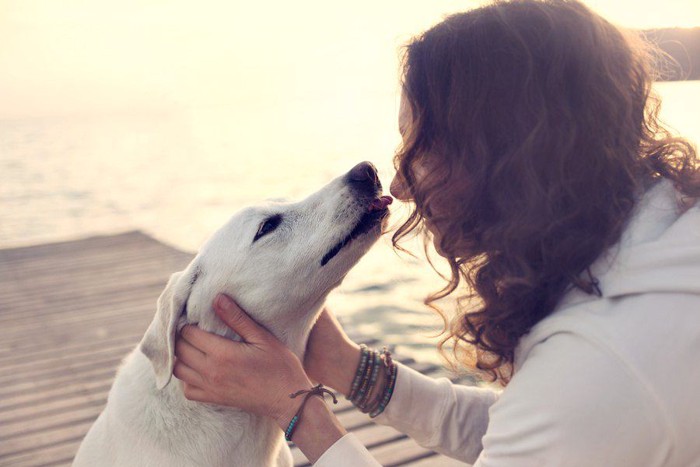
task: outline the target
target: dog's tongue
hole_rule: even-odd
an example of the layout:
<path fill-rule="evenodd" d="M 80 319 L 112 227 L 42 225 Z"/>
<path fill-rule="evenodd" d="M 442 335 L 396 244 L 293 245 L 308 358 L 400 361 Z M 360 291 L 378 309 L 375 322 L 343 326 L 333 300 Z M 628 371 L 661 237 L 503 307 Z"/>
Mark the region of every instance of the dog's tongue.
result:
<path fill-rule="evenodd" d="M 389 205 L 393 202 L 393 198 L 390 196 L 382 196 L 372 201 L 369 209 L 370 211 L 381 210 L 385 209 Z"/>

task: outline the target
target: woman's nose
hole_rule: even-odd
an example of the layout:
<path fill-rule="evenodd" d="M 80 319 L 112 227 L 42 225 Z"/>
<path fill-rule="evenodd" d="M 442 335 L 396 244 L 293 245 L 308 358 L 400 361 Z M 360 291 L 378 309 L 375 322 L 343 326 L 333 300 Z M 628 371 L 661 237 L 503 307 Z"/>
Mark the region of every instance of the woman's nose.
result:
<path fill-rule="evenodd" d="M 410 201 L 411 198 L 403 178 L 397 171 L 390 185 L 390 192 L 393 197 L 401 201 Z"/>

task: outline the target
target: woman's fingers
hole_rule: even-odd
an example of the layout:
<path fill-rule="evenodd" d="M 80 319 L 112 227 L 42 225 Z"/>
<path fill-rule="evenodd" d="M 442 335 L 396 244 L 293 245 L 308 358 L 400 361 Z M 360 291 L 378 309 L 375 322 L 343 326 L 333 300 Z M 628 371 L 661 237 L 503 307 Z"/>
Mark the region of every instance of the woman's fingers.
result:
<path fill-rule="evenodd" d="M 180 339 L 177 339 L 175 345 L 175 355 L 179 361 L 194 369 L 201 370 L 206 364 L 206 354 L 191 344 L 184 338 Z"/>
<path fill-rule="evenodd" d="M 186 398 L 189 400 L 207 403 L 216 403 L 216 401 L 210 399 L 209 393 L 197 386 L 186 383 L 183 388 L 183 392 Z"/>
<path fill-rule="evenodd" d="M 217 316 L 230 328 L 242 337 L 245 342 L 250 343 L 259 343 L 264 341 L 269 333 L 246 314 L 231 298 L 224 294 L 219 294 L 215 300 L 214 306 Z"/>
<path fill-rule="evenodd" d="M 177 339 L 179 341 L 183 339 L 200 351 L 206 354 L 217 355 L 225 348 L 232 344 L 234 342 L 230 340 L 212 333 L 207 332 L 194 325 L 185 325 L 180 332 L 181 339 Z"/>
<path fill-rule="evenodd" d="M 173 375 L 178 379 L 189 385 L 195 386 L 199 388 L 205 385 L 205 382 L 203 378 L 199 373 L 188 366 L 180 360 L 177 360 L 174 365 L 173 370 Z"/>

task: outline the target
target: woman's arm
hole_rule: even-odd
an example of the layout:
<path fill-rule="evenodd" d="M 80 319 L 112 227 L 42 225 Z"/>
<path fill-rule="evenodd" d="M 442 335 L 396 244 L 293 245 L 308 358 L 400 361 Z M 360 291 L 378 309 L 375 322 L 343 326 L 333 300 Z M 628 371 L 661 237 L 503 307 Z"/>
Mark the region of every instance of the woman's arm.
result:
<path fill-rule="evenodd" d="M 499 395 L 491 390 L 452 384 L 447 378 L 433 379 L 407 367 L 399 365 L 398 374 L 393 396 L 384 413 L 373 420 L 378 423 L 391 426 L 410 436 L 422 446 L 470 463 L 474 462 L 482 450 L 482 439 L 489 422 L 488 411 Z M 350 340 L 332 314 L 324 309 L 311 333 L 307 347 L 304 365 L 310 377 L 346 395 L 350 389 L 360 357 L 360 347 Z M 385 375 L 381 373 L 376 387 L 383 388 Z"/>

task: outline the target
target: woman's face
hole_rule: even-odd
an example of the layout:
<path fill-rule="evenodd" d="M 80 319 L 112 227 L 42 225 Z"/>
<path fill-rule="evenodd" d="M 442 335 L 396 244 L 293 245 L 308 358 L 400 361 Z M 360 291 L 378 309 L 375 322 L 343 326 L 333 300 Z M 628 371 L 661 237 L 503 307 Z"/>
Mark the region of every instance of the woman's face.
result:
<path fill-rule="evenodd" d="M 406 97 L 402 93 L 398 118 L 398 126 L 405 145 L 413 120 L 411 107 Z M 392 181 L 390 187 L 390 192 L 393 197 L 402 201 L 407 202 L 412 201 L 412 197 L 403 177 L 397 172 Z M 444 256 L 439 245 L 442 238 L 438 224 L 434 223 L 431 219 L 426 217 L 425 220 L 425 226 L 433 235 L 433 242 L 438 253 Z M 416 186 L 420 187 L 426 176 L 428 171 L 422 164 L 417 164 L 412 168 Z M 439 211 L 439 206 L 432 206 L 433 210 L 438 209 Z"/>
<path fill-rule="evenodd" d="M 398 127 L 404 143 L 406 144 L 408 132 L 412 123 L 412 117 L 410 105 L 407 100 L 404 94 L 402 93 L 398 118 Z M 403 179 L 397 171 L 392 181 L 390 187 L 390 193 L 396 198 L 402 201 L 407 202 L 412 199 Z M 421 167 L 417 167 L 415 171 L 416 182 L 418 185 L 422 174 L 424 177 L 424 172 Z"/>

